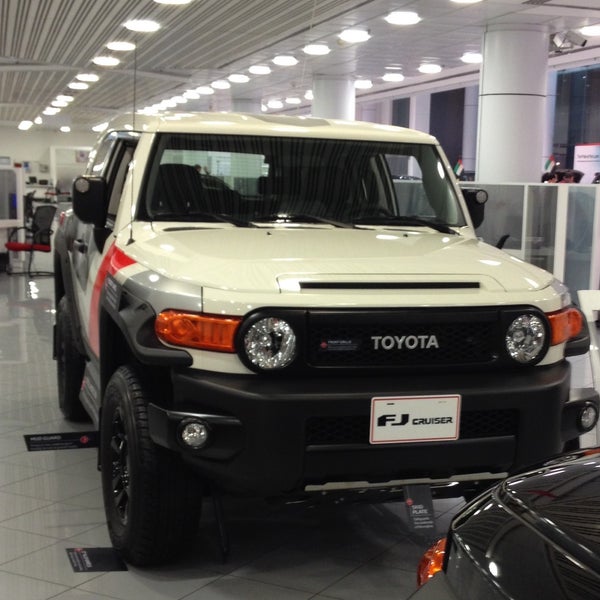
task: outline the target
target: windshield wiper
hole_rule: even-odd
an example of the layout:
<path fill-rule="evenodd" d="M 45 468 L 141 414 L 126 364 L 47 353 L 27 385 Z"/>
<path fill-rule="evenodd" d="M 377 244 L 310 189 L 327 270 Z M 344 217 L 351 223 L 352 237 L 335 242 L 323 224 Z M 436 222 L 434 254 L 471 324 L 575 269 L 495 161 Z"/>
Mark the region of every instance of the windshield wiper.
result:
<path fill-rule="evenodd" d="M 251 227 L 255 226 L 251 222 L 237 219 L 230 215 L 205 212 L 200 212 L 174 213 L 160 213 L 156 214 L 151 217 L 151 221 L 169 221 L 192 222 L 213 222 L 228 223 L 240 227 Z"/>
<path fill-rule="evenodd" d="M 457 234 L 457 232 L 445 223 L 418 217 L 413 215 L 407 216 L 391 216 L 370 216 L 354 219 L 354 225 L 390 225 L 426 227 L 430 227 L 442 233 Z"/>
<path fill-rule="evenodd" d="M 267 223 L 271 222 L 278 223 L 308 223 L 325 224 L 340 228 L 352 228 L 353 225 L 335 220 L 307 214 L 295 213 L 274 213 L 272 214 L 259 216 L 251 219 L 253 222 L 260 223 Z"/>

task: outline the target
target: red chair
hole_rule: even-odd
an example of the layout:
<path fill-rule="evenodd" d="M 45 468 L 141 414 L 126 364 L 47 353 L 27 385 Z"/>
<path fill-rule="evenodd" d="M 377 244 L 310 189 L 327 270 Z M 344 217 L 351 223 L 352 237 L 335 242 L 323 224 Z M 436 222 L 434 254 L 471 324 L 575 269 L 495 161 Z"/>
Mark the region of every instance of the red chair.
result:
<path fill-rule="evenodd" d="M 9 252 L 28 252 L 28 256 L 27 271 L 13 271 L 9 261 L 7 269 L 7 274 L 26 274 L 32 277 L 38 275 L 52 275 L 53 273 L 49 271 L 32 271 L 32 267 L 34 252 L 43 252 L 47 253 L 51 252 L 51 237 L 53 233 L 52 226 L 57 208 L 55 205 L 40 205 L 34 210 L 30 225 L 13 229 L 5 246 Z M 19 233 L 25 231 L 25 241 L 18 241 Z"/>

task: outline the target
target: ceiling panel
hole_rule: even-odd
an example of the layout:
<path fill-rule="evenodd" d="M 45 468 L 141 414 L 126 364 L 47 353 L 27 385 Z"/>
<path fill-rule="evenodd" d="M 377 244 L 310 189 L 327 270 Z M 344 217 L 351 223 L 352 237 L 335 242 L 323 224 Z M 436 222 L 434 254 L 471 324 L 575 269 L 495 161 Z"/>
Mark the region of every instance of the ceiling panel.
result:
<path fill-rule="evenodd" d="M 380 80 L 386 66 L 401 65 L 406 80 L 400 87 L 423 78 L 416 70 L 423 58 L 436 58 L 444 67 L 444 78 L 454 69 L 465 68 L 459 59 L 463 51 L 479 49 L 486 26 L 497 24 L 543 24 L 552 32 L 600 22 L 600 7 L 585 7 L 580 0 L 486 0 L 469 6 L 444 0 L 243 0 L 194 0 L 186 6 L 166 6 L 150 0 L 0 0 L 0 124 L 15 125 L 23 119 L 34 119 L 59 94 L 67 93 L 67 86 L 79 72 L 92 70 L 91 58 L 106 52 L 105 43 L 116 39 L 136 42 L 135 53 L 120 53 L 121 65 L 112 69 L 92 68 L 101 78 L 86 91 L 74 93 L 75 101 L 55 117 L 45 119 L 42 127 L 55 127 L 64 124 L 87 129 L 121 111 L 144 106 L 237 72 L 246 73 L 249 66 L 258 63 L 271 64 L 273 71 L 269 76 L 254 76 L 248 84 L 232 84 L 232 88 L 191 103 L 195 109 L 230 109 L 233 98 L 242 97 L 258 102 L 293 94 L 300 95 L 310 88 L 313 74 L 349 74 L 372 79 L 376 86 L 367 93 L 390 88 Z M 423 19 L 417 26 L 396 28 L 382 20 L 392 10 L 417 10 Z M 351 26 L 368 28 L 372 37 L 366 44 L 344 45 L 337 38 L 340 29 Z M 134 34 L 122 26 L 130 18 L 154 19 L 162 25 L 158 33 Z M 312 58 L 301 53 L 305 43 L 318 41 L 328 43 L 332 50 L 328 56 Z M 276 53 L 293 53 L 301 62 L 294 68 L 278 68 L 269 62 Z M 589 41 L 588 48 L 600 42 Z"/>

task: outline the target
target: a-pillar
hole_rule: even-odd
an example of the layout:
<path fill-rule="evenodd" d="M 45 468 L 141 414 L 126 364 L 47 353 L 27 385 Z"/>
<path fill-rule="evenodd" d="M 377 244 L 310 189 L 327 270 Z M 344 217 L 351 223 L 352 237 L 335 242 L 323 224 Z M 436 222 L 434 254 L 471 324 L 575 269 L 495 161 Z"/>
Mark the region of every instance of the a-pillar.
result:
<path fill-rule="evenodd" d="M 533 25 L 503 25 L 489 27 L 484 35 L 483 58 L 480 81 L 479 126 L 477 157 L 477 180 L 484 182 L 540 182 L 544 137 L 547 81 L 548 33 L 544 27 Z"/>
<path fill-rule="evenodd" d="M 349 120 L 355 120 L 356 107 L 354 79 L 348 76 L 330 76 L 314 75 L 312 90 L 313 94 L 312 109 L 312 116 L 316 117 Z"/>

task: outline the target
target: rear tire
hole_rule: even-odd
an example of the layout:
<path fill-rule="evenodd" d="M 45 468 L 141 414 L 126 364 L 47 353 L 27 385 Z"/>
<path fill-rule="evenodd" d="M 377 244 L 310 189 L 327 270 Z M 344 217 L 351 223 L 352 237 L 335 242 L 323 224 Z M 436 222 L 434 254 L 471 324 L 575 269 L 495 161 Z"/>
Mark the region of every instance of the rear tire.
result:
<path fill-rule="evenodd" d="M 101 447 L 100 451 L 104 502 L 108 528 L 112 544 L 128 563 L 139 566 L 162 564 L 175 558 L 184 551 L 197 534 L 202 504 L 202 491 L 199 479 L 188 470 L 176 454 L 154 444 L 149 435 L 147 407 L 151 397 L 136 369 L 131 366 L 122 366 L 111 377 L 105 392 L 101 418 Z"/>
<path fill-rule="evenodd" d="M 85 359 L 76 348 L 73 335 L 73 321 L 71 313 L 71 308 L 66 296 L 63 296 L 58 303 L 56 321 L 56 347 L 57 375 L 59 406 L 65 418 L 72 421 L 83 421 L 89 418 L 79 398 L 85 367 Z"/>

